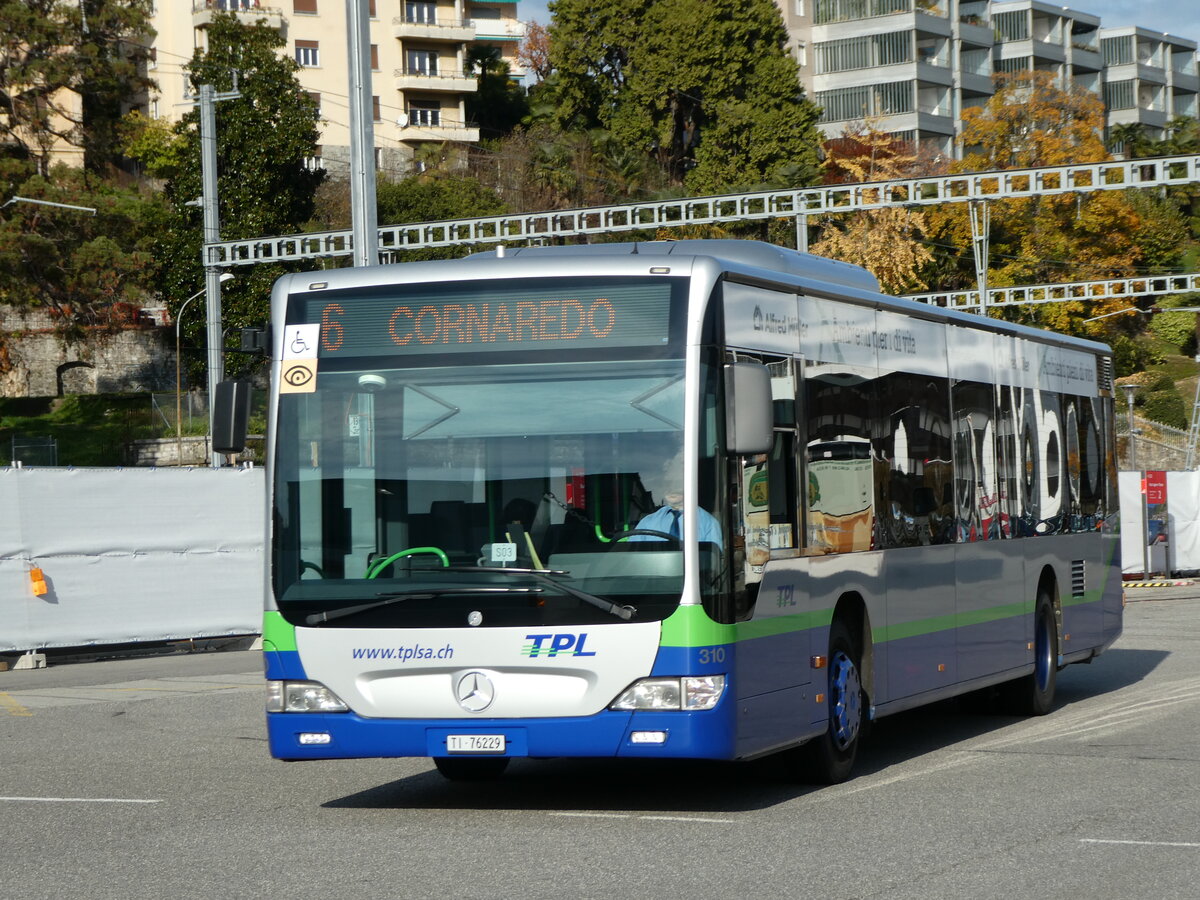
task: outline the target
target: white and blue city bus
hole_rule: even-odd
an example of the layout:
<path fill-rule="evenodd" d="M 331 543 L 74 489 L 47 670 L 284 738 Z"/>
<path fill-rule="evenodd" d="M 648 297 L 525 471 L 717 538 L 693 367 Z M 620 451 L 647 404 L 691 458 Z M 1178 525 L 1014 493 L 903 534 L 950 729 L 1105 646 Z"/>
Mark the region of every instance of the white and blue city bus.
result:
<path fill-rule="evenodd" d="M 427 756 L 451 779 L 496 776 L 512 757 L 778 758 L 800 778 L 831 783 L 848 777 L 866 720 L 996 685 L 1018 710 L 1039 715 L 1051 709 L 1057 669 L 1099 655 L 1122 631 L 1111 360 L 1106 346 L 885 296 L 865 270 L 752 241 L 682 241 L 497 250 L 464 259 L 287 275 L 274 286 L 268 464 L 270 545 L 264 629 L 270 751 L 281 760 Z"/>

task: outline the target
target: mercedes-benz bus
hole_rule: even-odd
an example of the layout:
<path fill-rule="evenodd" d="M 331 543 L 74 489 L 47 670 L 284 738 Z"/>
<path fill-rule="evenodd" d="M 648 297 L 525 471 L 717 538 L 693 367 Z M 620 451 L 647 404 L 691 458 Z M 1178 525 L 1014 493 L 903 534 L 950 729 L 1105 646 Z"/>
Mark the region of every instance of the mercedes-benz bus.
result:
<path fill-rule="evenodd" d="M 799 779 L 833 783 L 848 777 L 868 720 L 995 685 L 1014 709 L 1035 715 L 1050 712 L 1059 669 L 1098 656 L 1122 631 L 1111 351 L 1104 345 L 886 296 L 864 269 L 752 241 L 703 240 L 500 249 L 459 259 L 286 275 L 273 288 L 268 453 L 269 558 L 263 633 L 270 753 L 283 760 L 427 756 L 449 778 L 495 777 L 512 758 L 580 757 L 750 759 L 772 755 Z"/>

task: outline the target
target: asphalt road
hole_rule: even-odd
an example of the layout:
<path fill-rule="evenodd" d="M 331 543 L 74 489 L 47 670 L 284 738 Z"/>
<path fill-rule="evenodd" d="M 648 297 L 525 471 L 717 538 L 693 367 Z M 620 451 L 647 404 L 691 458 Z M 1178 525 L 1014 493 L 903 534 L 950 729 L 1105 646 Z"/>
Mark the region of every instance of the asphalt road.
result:
<path fill-rule="evenodd" d="M 1058 707 L 1045 718 L 1018 720 L 951 703 L 881 721 L 864 750 L 855 779 L 824 790 L 777 783 L 760 766 L 518 760 L 502 780 L 481 786 L 447 783 L 423 760 L 373 760 L 285 764 L 269 759 L 265 750 L 259 654 L 245 651 L 68 665 L 0 674 L 0 892 L 7 898 L 371 897 L 424 898 L 818 897 L 823 898 L 1195 898 L 1200 868 L 1200 587 L 1131 590 L 1124 637 L 1099 661 L 1060 672 Z"/>

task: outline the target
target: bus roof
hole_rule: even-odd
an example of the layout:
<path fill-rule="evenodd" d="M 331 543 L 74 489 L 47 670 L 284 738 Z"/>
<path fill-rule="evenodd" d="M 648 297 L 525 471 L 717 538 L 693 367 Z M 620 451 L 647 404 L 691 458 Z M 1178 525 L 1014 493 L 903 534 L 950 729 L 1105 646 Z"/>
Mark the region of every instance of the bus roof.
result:
<path fill-rule="evenodd" d="M 751 280 L 790 283 L 811 295 L 839 299 L 935 321 L 1016 336 L 1108 356 L 1112 350 L 1105 344 L 952 309 L 948 309 L 882 293 L 877 279 L 863 267 L 753 240 L 729 239 L 693 239 L 531 247 L 501 247 L 462 258 L 321 271 L 322 287 L 349 289 L 377 284 L 435 280 L 452 266 L 449 278 L 480 277 L 483 272 L 464 273 L 463 263 L 485 264 L 490 271 L 485 277 L 502 277 L 502 270 L 518 260 L 535 265 L 560 264 L 573 258 L 627 257 L 636 255 L 715 260 L 726 272 Z M 283 275 L 277 287 L 287 294 L 312 281 L 315 272 Z"/>

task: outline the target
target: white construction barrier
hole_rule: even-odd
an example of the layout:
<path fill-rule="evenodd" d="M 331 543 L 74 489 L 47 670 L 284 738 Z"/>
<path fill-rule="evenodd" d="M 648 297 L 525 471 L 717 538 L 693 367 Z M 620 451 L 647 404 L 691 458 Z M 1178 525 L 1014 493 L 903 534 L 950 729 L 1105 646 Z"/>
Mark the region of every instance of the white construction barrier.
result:
<path fill-rule="evenodd" d="M 265 482 L 263 469 L 159 468 L 90 469 L 72 468 L 0 468 L 0 652 L 249 634 L 260 632 L 265 553 Z"/>
<path fill-rule="evenodd" d="M 1162 575 L 1200 570 L 1200 472 L 1166 472 L 1166 540 L 1149 546 L 1150 575 Z M 1145 522 L 1146 508 L 1141 486 L 1143 472 L 1119 472 L 1121 514 L 1122 571 L 1127 574 L 1143 574 L 1146 567 L 1146 546 L 1149 536 Z"/>

